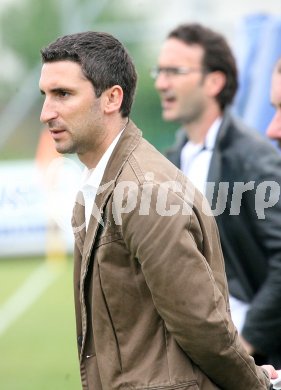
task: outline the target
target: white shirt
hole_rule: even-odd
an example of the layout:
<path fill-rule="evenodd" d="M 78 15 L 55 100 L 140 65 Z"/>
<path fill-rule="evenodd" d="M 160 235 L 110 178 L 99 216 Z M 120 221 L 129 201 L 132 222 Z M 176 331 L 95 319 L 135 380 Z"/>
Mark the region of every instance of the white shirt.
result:
<path fill-rule="evenodd" d="M 81 184 L 81 190 L 83 194 L 84 198 L 85 206 L 85 213 L 86 229 L 87 229 L 91 214 L 96 195 L 104 173 L 107 164 L 118 141 L 124 129 L 116 136 L 116 137 L 105 152 L 95 168 L 91 169 L 85 168 L 82 175 Z"/>
<path fill-rule="evenodd" d="M 205 195 L 206 185 L 207 179 L 211 160 L 218 132 L 220 126 L 222 121 L 222 117 L 218 117 L 213 123 L 207 133 L 204 144 L 194 144 L 193 142 L 189 141 L 186 143 L 181 152 L 180 161 L 180 168 L 185 174 L 200 191 Z"/>

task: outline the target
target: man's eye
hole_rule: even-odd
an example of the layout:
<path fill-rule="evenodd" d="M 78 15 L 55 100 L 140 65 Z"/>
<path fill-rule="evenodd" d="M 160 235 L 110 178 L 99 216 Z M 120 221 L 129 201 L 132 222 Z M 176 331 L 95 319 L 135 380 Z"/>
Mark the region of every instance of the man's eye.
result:
<path fill-rule="evenodd" d="M 62 90 L 61 90 L 57 92 L 58 96 L 62 97 L 66 97 L 69 96 L 69 92 Z"/>
<path fill-rule="evenodd" d="M 163 71 L 170 75 L 176 75 L 180 73 L 179 69 L 178 68 L 174 68 L 170 67 L 172 68 L 167 68 Z"/>

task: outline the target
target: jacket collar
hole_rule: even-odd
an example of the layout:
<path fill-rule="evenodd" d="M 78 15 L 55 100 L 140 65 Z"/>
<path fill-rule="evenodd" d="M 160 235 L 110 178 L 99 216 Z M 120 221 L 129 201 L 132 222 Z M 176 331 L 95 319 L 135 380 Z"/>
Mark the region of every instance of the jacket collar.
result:
<path fill-rule="evenodd" d="M 213 152 L 212 158 L 210 164 L 209 172 L 207 180 L 209 182 L 217 182 L 221 177 L 221 158 L 222 150 L 232 143 L 232 139 L 233 135 L 231 129 L 233 129 L 233 117 L 231 113 L 229 108 L 224 110 L 223 119 L 218 132 Z M 174 145 L 166 151 L 166 157 L 180 169 L 180 160 L 181 150 L 188 140 L 186 133 L 182 127 L 176 132 L 176 141 Z"/>
<path fill-rule="evenodd" d="M 227 108 L 224 113 L 223 115 L 223 119 L 218 133 L 215 145 L 215 149 L 221 149 L 226 147 L 231 141 L 232 136 L 232 132 L 230 130 L 233 126 L 232 127 L 234 118 L 232 114 L 231 113 L 229 108 Z"/>
<path fill-rule="evenodd" d="M 228 108 L 224 113 L 222 122 L 219 130 L 217 136 L 210 164 L 208 176 L 207 181 L 210 182 L 218 182 L 221 178 L 222 151 L 231 143 L 231 139 L 232 135 L 230 129 L 232 126 L 233 118 Z"/>
<path fill-rule="evenodd" d="M 123 132 L 108 162 L 93 205 L 93 212 L 91 216 L 87 230 L 84 234 L 84 241 L 83 238 L 83 234 L 75 235 L 76 243 L 84 257 L 88 257 L 90 255 L 99 227 L 103 225 L 103 209 L 110 195 L 115 188 L 117 179 L 124 165 L 133 151 L 137 146 L 142 136 L 141 131 L 136 127 L 134 123 L 130 120 L 126 128 Z"/>

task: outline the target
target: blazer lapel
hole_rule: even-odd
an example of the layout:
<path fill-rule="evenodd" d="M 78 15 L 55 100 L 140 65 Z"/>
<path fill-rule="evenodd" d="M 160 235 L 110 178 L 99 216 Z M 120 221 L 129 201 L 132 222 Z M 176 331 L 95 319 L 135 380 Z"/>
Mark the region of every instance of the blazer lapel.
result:
<path fill-rule="evenodd" d="M 181 127 L 176 133 L 175 138 L 176 136 L 176 140 L 174 145 L 165 151 L 165 155 L 174 165 L 180 169 L 181 157 L 181 151 L 184 146 L 188 140 L 185 132 Z"/>
<path fill-rule="evenodd" d="M 223 151 L 225 146 L 228 142 L 228 130 L 231 124 L 231 118 L 230 114 L 227 109 L 223 118 L 223 120 L 219 130 L 214 148 L 211 160 L 207 179 L 206 196 L 210 203 L 211 207 L 213 207 L 212 203 L 216 197 L 215 195 L 218 191 L 218 187 L 221 181 L 223 181 L 222 170 Z"/>

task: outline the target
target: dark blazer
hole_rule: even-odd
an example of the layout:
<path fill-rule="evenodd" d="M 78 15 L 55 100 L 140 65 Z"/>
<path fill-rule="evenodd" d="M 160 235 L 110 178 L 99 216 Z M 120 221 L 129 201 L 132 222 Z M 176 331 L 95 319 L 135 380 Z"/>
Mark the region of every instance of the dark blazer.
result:
<path fill-rule="evenodd" d="M 209 169 L 207 197 L 211 204 L 219 229 L 225 261 L 230 293 L 239 299 L 250 303 L 250 307 L 242 333 L 247 340 L 265 357 L 265 361 L 274 363 L 277 367 L 281 367 L 281 208 L 280 194 L 281 174 L 281 158 L 279 152 L 272 146 L 270 142 L 257 133 L 248 128 L 236 118 L 226 111 L 219 131 Z M 166 152 L 166 156 L 176 165 L 180 168 L 180 152 L 187 140 L 184 130 L 178 130 L 176 144 Z M 241 189 L 245 183 L 244 192 L 241 196 Z M 219 192 L 219 182 L 222 186 Z M 214 183 L 214 191 L 211 190 Z"/>

